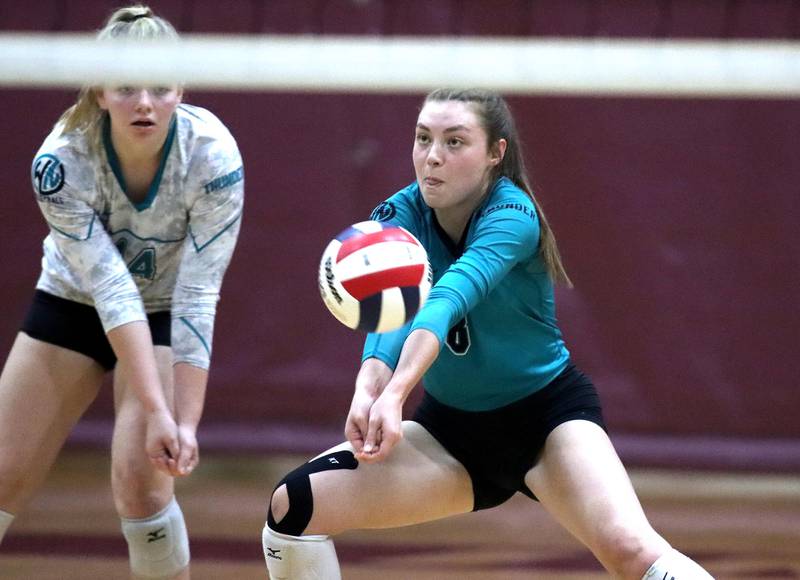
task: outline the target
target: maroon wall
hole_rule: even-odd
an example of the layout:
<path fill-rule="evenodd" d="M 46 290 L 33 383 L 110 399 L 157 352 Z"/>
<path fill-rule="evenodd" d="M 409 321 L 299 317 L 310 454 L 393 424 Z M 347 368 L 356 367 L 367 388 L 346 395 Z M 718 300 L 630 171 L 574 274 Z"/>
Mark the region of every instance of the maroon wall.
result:
<path fill-rule="evenodd" d="M 608 421 L 623 456 L 631 463 L 781 469 L 800 468 L 800 432 L 794 414 L 800 407 L 798 337 L 800 314 L 795 298 L 800 284 L 800 246 L 796 240 L 800 175 L 796 146 L 800 129 L 800 101 L 613 99 L 607 98 L 517 97 L 510 99 L 526 143 L 535 184 L 557 234 L 575 289 L 560 291 L 560 319 L 575 360 L 593 376 L 604 398 Z M 419 96 L 189 92 L 186 101 L 213 109 L 236 135 L 245 159 L 247 187 L 246 213 L 240 243 L 223 289 L 202 442 L 208 445 L 312 450 L 337 439 L 348 406 L 362 338 L 337 323 L 324 309 L 316 289 L 317 260 L 328 239 L 349 223 L 365 218 L 376 202 L 411 180 L 410 138 Z M 781 0 L 722 2 L 560 0 L 556 2 L 496 1 L 506 12 L 487 15 L 480 1 L 243 1 L 223 4 L 208 0 L 150 2 L 185 31 L 474 34 L 549 34 L 629 36 L 798 37 L 800 2 Z M 71 91 L 2 90 L 0 96 L 3 119 L 0 231 L 5 316 L 0 321 L 0 351 L 7 352 L 35 282 L 45 227 L 30 191 L 28 174 L 31 157 L 56 117 L 74 99 Z M 94 28 L 117 2 L 51 0 L 32 23 L 7 0 L 0 2 L 0 29 L 73 30 Z M 112 408 L 107 389 L 78 430 L 75 441 L 105 438 Z"/>

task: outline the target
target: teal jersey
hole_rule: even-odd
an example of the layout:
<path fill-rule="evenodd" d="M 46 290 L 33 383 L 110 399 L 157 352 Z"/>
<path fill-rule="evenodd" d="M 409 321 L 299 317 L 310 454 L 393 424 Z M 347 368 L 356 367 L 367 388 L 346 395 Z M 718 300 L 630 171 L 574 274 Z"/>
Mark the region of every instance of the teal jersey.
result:
<path fill-rule="evenodd" d="M 426 302 L 411 323 L 391 333 L 369 335 L 364 346 L 363 359 L 375 357 L 395 368 L 405 338 L 412 330 L 424 328 L 436 335 L 442 347 L 438 357 L 424 377 L 424 386 L 429 393 L 444 404 L 467 411 L 490 410 L 512 403 L 546 386 L 567 366 L 569 355 L 556 321 L 553 284 L 539 251 L 540 224 L 534 203 L 527 194 L 506 178 L 500 178 L 473 214 L 460 243 L 455 245 L 437 222 L 433 210 L 426 205 L 416 183 L 398 192 L 376 208 L 371 218 L 400 225 L 415 235 L 427 250 L 433 273 L 434 285 Z"/>

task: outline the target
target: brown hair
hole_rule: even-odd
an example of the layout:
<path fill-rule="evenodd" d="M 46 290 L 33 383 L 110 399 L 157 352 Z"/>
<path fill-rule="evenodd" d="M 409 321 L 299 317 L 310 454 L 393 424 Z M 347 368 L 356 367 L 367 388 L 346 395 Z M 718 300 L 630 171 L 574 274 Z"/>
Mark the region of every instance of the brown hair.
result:
<path fill-rule="evenodd" d="M 436 101 L 459 101 L 473 105 L 487 135 L 490 147 L 502 138 L 508 143 L 502 162 L 493 169 L 491 183 L 502 176 L 506 177 L 529 195 L 535 206 L 540 221 L 540 231 L 539 250 L 552 280 L 572 287 L 572 283 L 563 265 L 554 234 L 540 204 L 533 194 L 529 181 L 522 151 L 522 147 L 511 111 L 503 98 L 498 94 L 492 91 L 476 89 L 453 89 L 441 88 L 431 92 L 425 97 L 425 102 Z"/>

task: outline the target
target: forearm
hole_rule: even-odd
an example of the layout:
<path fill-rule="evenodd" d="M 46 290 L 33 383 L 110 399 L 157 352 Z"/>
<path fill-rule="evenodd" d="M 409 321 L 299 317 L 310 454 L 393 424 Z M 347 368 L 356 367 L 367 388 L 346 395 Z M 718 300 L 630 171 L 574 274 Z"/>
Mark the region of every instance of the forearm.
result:
<path fill-rule="evenodd" d="M 212 351 L 213 330 L 217 304 L 224 276 L 233 254 L 240 228 L 243 197 L 242 183 L 240 182 L 231 188 L 224 188 L 209 194 L 201 194 L 192 205 L 189 217 L 189 233 L 183 245 L 182 256 L 172 300 L 172 345 L 175 361 L 205 369 L 209 368 Z"/>
<path fill-rule="evenodd" d="M 411 322 L 394 331 L 378 334 L 373 332 L 367 336 L 362 353 L 362 361 L 366 362 L 369 358 L 374 358 L 384 362 L 386 366 L 393 370 L 396 367 L 403 344 L 410 331 Z"/>
<path fill-rule="evenodd" d="M 196 430 L 202 416 L 205 398 L 208 374 L 206 370 L 187 363 L 177 363 L 173 366 L 175 398 L 175 417 L 179 426 L 188 426 Z"/>
<path fill-rule="evenodd" d="M 419 329 L 411 332 L 405 342 L 396 368 L 391 378 L 383 393 L 399 398 L 404 403 L 412 390 L 420 381 L 437 357 L 440 349 L 440 344 L 436 335 L 425 329 Z"/>
<path fill-rule="evenodd" d="M 127 382 L 133 389 L 146 411 L 151 412 L 164 411 L 169 412 L 169 410 L 158 373 L 150 330 L 147 322 L 141 321 L 134 321 L 111 329 L 106 335 L 118 360 L 118 367 Z"/>
<path fill-rule="evenodd" d="M 393 371 L 387 364 L 380 359 L 376 358 L 368 358 L 363 361 L 356 380 L 356 391 L 361 391 L 375 398 L 379 396 L 392 377 Z"/>

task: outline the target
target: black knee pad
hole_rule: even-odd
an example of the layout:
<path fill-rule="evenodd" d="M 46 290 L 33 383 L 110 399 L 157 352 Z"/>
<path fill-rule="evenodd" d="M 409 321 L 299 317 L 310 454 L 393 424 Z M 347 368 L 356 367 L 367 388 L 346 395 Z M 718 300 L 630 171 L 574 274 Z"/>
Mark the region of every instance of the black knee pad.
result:
<path fill-rule="evenodd" d="M 272 511 L 270 498 L 268 513 L 268 525 L 273 531 L 292 536 L 301 536 L 311 519 L 313 512 L 313 500 L 309 474 L 332 470 L 345 469 L 355 470 L 359 465 L 351 451 L 345 450 L 328 454 L 317 458 L 292 471 L 277 484 L 276 489 L 285 484 L 287 489 L 289 504 L 289 510 L 279 523 L 275 522 Z"/>

